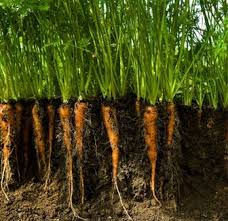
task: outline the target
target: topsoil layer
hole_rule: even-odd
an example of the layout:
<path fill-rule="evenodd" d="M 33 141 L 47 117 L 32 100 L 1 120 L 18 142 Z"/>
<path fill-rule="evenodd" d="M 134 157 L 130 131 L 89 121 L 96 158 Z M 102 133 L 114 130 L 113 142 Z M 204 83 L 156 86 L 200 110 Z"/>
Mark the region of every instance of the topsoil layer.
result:
<path fill-rule="evenodd" d="M 143 137 L 143 127 L 142 120 L 136 116 L 133 100 L 129 101 L 124 100 L 115 104 L 117 110 L 120 133 L 120 161 L 118 179 L 118 183 L 124 204 L 132 218 L 139 221 L 168 220 L 189 221 L 198 220 L 213 221 L 228 220 L 228 210 L 227 159 L 228 147 L 224 140 L 225 132 L 225 113 L 205 108 L 200 121 L 195 108 L 177 106 L 176 126 L 173 145 L 169 148 L 165 145 L 167 116 L 164 105 L 159 106 L 158 135 L 158 155 L 156 185 L 157 196 L 162 202 L 162 208 L 158 208 L 151 196 L 150 187 L 150 166 Z M 65 157 L 65 149 L 62 143 L 62 131 L 59 119 L 56 119 L 56 139 L 52 157 L 52 170 L 51 181 L 46 192 L 37 174 L 36 152 L 33 142 L 31 128 L 31 143 L 29 168 L 19 183 L 15 164 L 12 153 L 11 165 L 14 173 L 14 180 L 10 185 L 8 194 L 10 201 L 6 201 L 4 195 L 0 191 L 0 221 L 14 220 L 29 221 L 49 220 L 54 221 L 66 221 L 77 220 L 68 207 L 67 200 L 68 193 L 67 188 Z M 74 167 L 74 205 L 81 217 L 96 221 L 105 220 L 128 220 L 119 201 L 118 195 L 112 184 L 111 150 L 102 121 L 99 104 L 91 104 L 86 116 L 86 127 L 84 137 L 85 154 L 83 164 L 85 184 L 85 205 L 80 204 L 78 165 L 75 149 L 73 153 Z M 44 110 L 44 125 L 48 122 Z M 23 118 L 32 118 L 28 112 Z M 72 137 L 75 131 L 72 122 Z M 23 143 L 19 147 L 23 153 Z M 19 162 L 23 166 L 23 157 Z"/>

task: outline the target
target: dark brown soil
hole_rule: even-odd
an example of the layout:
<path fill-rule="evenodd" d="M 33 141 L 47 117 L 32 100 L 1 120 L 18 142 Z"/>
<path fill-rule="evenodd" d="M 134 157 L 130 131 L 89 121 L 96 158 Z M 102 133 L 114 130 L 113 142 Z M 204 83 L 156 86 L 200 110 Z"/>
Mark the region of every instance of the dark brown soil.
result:
<path fill-rule="evenodd" d="M 157 165 L 157 176 L 156 185 L 157 195 L 163 204 L 162 208 L 157 209 L 155 203 L 151 198 L 149 182 L 150 178 L 150 166 L 143 137 L 143 128 L 142 121 L 136 117 L 133 99 L 119 101 L 116 105 L 118 116 L 121 140 L 120 145 L 121 159 L 119 167 L 118 184 L 125 205 L 132 218 L 136 221 L 171 220 L 185 221 L 202 220 L 210 220 L 215 221 L 228 220 L 228 205 L 227 160 L 228 147 L 224 140 L 225 128 L 225 113 L 204 108 L 200 125 L 197 116 L 197 109 L 178 105 L 176 127 L 173 146 L 169 148 L 165 145 L 165 127 L 167 120 L 165 105 L 159 105 L 159 111 L 160 117 L 158 121 L 159 132 L 158 137 L 158 145 L 159 157 Z M 52 160 L 52 175 L 48 190 L 44 192 L 44 185 L 39 179 L 37 168 L 35 148 L 31 138 L 31 143 L 29 169 L 19 183 L 16 173 L 14 154 L 12 154 L 11 164 L 15 175 L 8 194 L 10 201 L 6 201 L 0 190 L 0 221 L 6 220 L 37 221 L 41 220 L 60 221 L 77 220 L 67 206 L 67 186 L 65 164 L 65 151 L 62 141 L 62 132 L 60 123 L 58 118 L 56 124 L 56 140 Z M 80 206 L 79 179 L 76 151 L 74 149 L 74 204 L 81 216 L 90 220 L 98 221 L 105 220 L 127 220 L 117 194 L 112 185 L 111 149 L 101 120 L 99 104 L 91 103 L 86 119 L 84 166 L 85 184 L 85 204 Z M 44 123 L 47 122 L 45 111 L 43 109 Z M 21 154 L 20 164 L 23 165 L 23 158 Z M 23 151 L 23 145 L 19 145 L 20 150 Z M 72 123 L 72 137 L 74 132 Z M 25 118 L 32 117 L 26 114 Z"/>

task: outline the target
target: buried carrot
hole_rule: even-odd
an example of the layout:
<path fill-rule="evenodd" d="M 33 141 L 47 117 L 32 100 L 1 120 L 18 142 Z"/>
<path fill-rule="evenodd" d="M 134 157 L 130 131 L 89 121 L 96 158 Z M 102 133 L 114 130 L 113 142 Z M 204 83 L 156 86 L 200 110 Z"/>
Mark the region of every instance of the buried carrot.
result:
<path fill-rule="evenodd" d="M 2 128 L 3 114 L 3 104 L 0 103 L 0 133 L 2 133 L 1 130 L 2 132 Z"/>
<path fill-rule="evenodd" d="M 175 126 L 175 104 L 173 102 L 169 102 L 167 105 L 167 110 L 169 118 L 167 128 L 167 145 L 171 145 L 173 141 L 173 137 Z"/>
<path fill-rule="evenodd" d="M 9 160 L 12 150 L 13 130 L 15 126 L 14 117 L 14 113 L 13 108 L 11 104 L 2 104 L 0 108 L 0 119 L 1 133 L 3 146 L 2 151 L 2 162 L 1 181 L 1 188 L 3 193 L 8 201 L 9 201 L 9 199 L 4 189 L 8 189 L 8 185 L 11 180 L 12 176 L 12 174 Z"/>
<path fill-rule="evenodd" d="M 15 106 L 16 123 L 16 138 L 17 142 L 15 146 L 16 160 L 17 168 L 18 178 L 20 183 L 20 174 L 19 161 L 18 157 L 19 159 L 19 146 L 21 142 L 21 141 L 20 137 L 21 139 L 22 125 L 22 119 L 23 109 L 23 105 L 20 103 L 16 103 Z"/>
<path fill-rule="evenodd" d="M 119 157 L 119 150 L 118 146 L 119 142 L 119 133 L 117 123 L 116 111 L 115 109 L 110 107 L 111 106 L 106 106 L 102 104 L 102 110 L 103 120 L 107 133 L 112 150 L 112 161 L 113 177 L 113 181 L 116 182 L 117 180 L 118 169 Z"/>
<path fill-rule="evenodd" d="M 49 149 L 48 154 L 48 165 L 45 184 L 45 189 L 46 189 L 50 178 L 51 168 L 51 159 L 53 146 L 53 142 L 55 134 L 55 109 L 53 104 L 49 103 L 47 106 L 48 122 L 48 145 Z"/>
<path fill-rule="evenodd" d="M 84 202 L 84 181 L 82 164 L 83 156 L 83 135 L 85 120 L 85 114 L 88 107 L 87 103 L 85 102 L 76 102 L 75 105 L 74 109 L 75 117 L 75 124 L 76 132 L 75 136 L 76 148 L 79 161 L 79 169 L 80 183 L 81 201 L 82 205 Z"/>
<path fill-rule="evenodd" d="M 121 195 L 118 187 L 117 180 L 118 171 L 119 157 L 119 146 L 118 148 L 119 142 L 119 132 L 117 122 L 116 109 L 111 107 L 112 106 L 102 104 L 101 108 L 103 119 L 104 124 L 106 129 L 109 140 L 112 150 L 112 162 L 113 178 L 113 182 L 116 188 L 117 192 L 119 196 L 120 202 L 125 212 L 130 220 L 132 220 L 132 219 L 128 213 L 123 203 Z"/>
<path fill-rule="evenodd" d="M 68 199 L 69 207 L 73 209 L 73 204 L 72 200 L 73 192 L 73 171 L 72 153 L 72 140 L 71 136 L 70 119 L 70 109 L 69 105 L 65 104 L 60 106 L 59 111 L 60 118 L 63 129 L 63 141 L 67 151 L 67 169 L 68 187 L 68 191 L 69 191 L 68 195 Z"/>
<path fill-rule="evenodd" d="M 32 108 L 33 125 L 34 131 L 35 143 L 37 147 L 38 157 L 38 161 L 39 171 L 42 177 L 46 172 L 46 165 L 45 146 L 44 129 L 42 123 L 40 108 L 40 106 L 37 101 Z"/>
<path fill-rule="evenodd" d="M 154 198 L 159 204 L 161 207 L 161 203 L 156 196 L 155 191 L 155 183 L 156 171 L 157 151 L 157 120 L 158 116 L 157 109 L 155 106 L 147 106 L 144 115 L 144 126 L 145 132 L 144 134 L 145 142 L 147 146 L 148 155 L 151 165 L 151 190 Z"/>
<path fill-rule="evenodd" d="M 76 217 L 83 220 L 85 220 L 79 216 L 73 206 L 73 200 L 72 202 L 73 194 L 73 168 L 72 149 L 72 145 L 71 128 L 70 124 L 71 125 L 70 121 L 71 115 L 70 106 L 67 104 L 62 104 L 59 109 L 60 120 L 63 128 L 63 142 L 65 146 L 67 152 L 66 163 L 67 172 L 68 186 L 68 205 L 71 209 L 75 217 Z"/>

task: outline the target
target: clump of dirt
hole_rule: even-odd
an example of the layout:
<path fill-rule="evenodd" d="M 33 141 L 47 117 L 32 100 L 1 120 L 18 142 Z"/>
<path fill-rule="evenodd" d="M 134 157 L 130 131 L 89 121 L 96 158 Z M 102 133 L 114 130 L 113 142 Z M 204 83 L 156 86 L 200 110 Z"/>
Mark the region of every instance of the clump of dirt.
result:
<path fill-rule="evenodd" d="M 224 126 L 225 114 L 219 111 L 215 112 L 210 109 L 204 109 L 199 127 L 197 116 L 197 109 L 178 105 L 177 110 L 176 128 L 174 135 L 174 143 L 169 149 L 166 145 L 166 126 L 168 117 L 166 113 L 165 104 L 159 106 L 158 135 L 158 154 L 156 185 L 157 196 L 163 203 L 162 208 L 157 208 L 151 196 L 150 187 L 150 167 L 143 135 L 143 122 L 137 115 L 135 111 L 135 100 L 127 98 L 119 101 L 114 104 L 116 106 L 120 132 L 120 161 L 118 179 L 118 184 L 125 206 L 133 219 L 146 221 L 157 220 L 224 220 L 228 218 L 226 213 L 227 191 L 227 179 L 225 169 L 225 157 Z M 90 220 L 128 220 L 120 203 L 118 195 L 112 184 L 111 148 L 102 121 L 99 102 L 92 102 L 86 115 L 86 128 L 84 136 L 84 145 L 85 149 L 83 165 L 85 186 L 85 205 L 80 205 L 79 177 L 75 145 L 73 145 L 74 179 L 74 204 L 81 216 Z M 8 193 L 11 201 L 6 201 L 0 191 L 0 220 L 48 220 L 52 221 L 63 220 L 75 220 L 71 211 L 67 206 L 67 188 L 65 158 L 66 154 L 65 148 L 62 142 L 62 132 L 60 120 L 57 116 L 55 128 L 56 132 L 56 139 L 52 156 L 52 169 L 51 182 L 45 192 L 44 185 L 37 178 L 36 153 L 31 133 L 29 172 L 19 184 L 17 176 Z M 56 108 L 61 103 L 56 102 Z M 72 115 L 72 128 L 74 128 L 73 121 Z M 72 137 L 75 132 L 72 130 Z M 73 108 L 73 101 L 71 107 Z"/>

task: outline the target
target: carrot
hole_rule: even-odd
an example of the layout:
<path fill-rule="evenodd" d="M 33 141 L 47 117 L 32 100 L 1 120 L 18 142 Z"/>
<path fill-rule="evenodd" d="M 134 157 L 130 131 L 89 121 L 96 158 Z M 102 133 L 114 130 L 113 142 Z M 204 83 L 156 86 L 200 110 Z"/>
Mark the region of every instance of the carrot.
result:
<path fill-rule="evenodd" d="M 119 146 L 118 148 L 119 142 L 119 132 L 117 118 L 116 113 L 116 109 L 108 105 L 109 106 L 102 104 L 101 108 L 103 119 L 104 124 L 106 129 L 109 140 L 112 150 L 112 157 L 113 181 L 119 196 L 120 201 L 123 208 L 129 219 L 133 220 L 132 219 L 128 213 L 123 203 L 118 186 L 117 181 L 118 170 L 119 158 Z"/>
<path fill-rule="evenodd" d="M 1 136 L 3 132 L 2 133 L 2 129 L 3 115 L 3 104 L 0 103 L 0 128 Z M 2 139 L 2 136 L 1 137 Z"/>
<path fill-rule="evenodd" d="M 23 145 L 24 149 L 23 151 L 24 159 L 24 169 L 23 176 L 25 176 L 26 172 L 27 172 L 29 159 L 29 152 L 30 136 L 30 130 L 32 126 L 31 123 L 31 119 L 30 114 L 31 108 L 29 104 L 26 108 L 25 115 L 26 116 L 24 120 L 25 120 L 23 130 L 23 135 L 22 133 L 23 139 Z"/>
<path fill-rule="evenodd" d="M 46 177 L 45 186 L 45 190 L 48 184 L 51 171 L 51 158 L 52 154 L 53 142 L 55 134 L 55 109 L 53 105 L 54 104 L 49 103 L 47 106 L 48 120 L 48 144 L 49 148 L 48 165 Z"/>
<path fill-rule="evenodd" d="M 69 105 L 65 104 L 66 105 L 61 105 L 59 109 L 60 118 L 63 129 L 63 141 L 67 151 L 67 169 L 68 185 L 68 189 L 69 193 L 68 197 L 69 207 L 73 208 L 72 198 L 73 194 L 73 174 L 72 167 L 73 169 L 72 156 L 72 140 L 71 136 L 70 119 L 70 109 Z"/>
<path fill-rule="evenodd" d="M 14 115 L 13 106 L 10 104 L 3 104 L 0 111 L 1 112 L 0 117 L 2 141 L 3 142 L 2 157 L 2 161 L 3 167 L 2 165 L 1 180 L 1 188 L 7 200 L 9 200 L 9 199 L 5 191 L 8 187 L 8 185 L 12 178 L 12 174 L 9 159 L 12 151 L 13 139 L 13 131 L 15 124 L 14 119 Z"/>
<path fill-rule="evenodd" d="M 106 129 L 109 140 L 112 150 L 112 159 L 113 177 L 113 181 L 116 182 L 117 178 L 118 171 L 119 155 L 119 150 L 118 146 L 119 142 L 119 133 L 117 123 L 116 111 L 115 109 L 110 107 L 111 106 L 106 106 L 102 104 L 102 112 L 104 124 Z"/>
<path fill-rule="evenodd" d="M 148 155 L 151 165 L 151 190 L 154 198 L 159 204 L 161 207 L 161 203 L 156 196 L 155 189 L 156 166 L 157 156 L 157 121 L 158 115 L 157 108 L 154 106 L 147 106 L 145 111 L 144 114 L 144 129 L 145 131 L 144 136 L 145 142 L 147 146 Z"/>
<path fill-rule="evenodd" d="M 66 159 L 67 163 L 66 167 L 67 167 L 68 189 L 68 205 L 71 209 L 73 212 L 74 216 L 80 219 L 83 219 L 77 213 L 74 207 L 73 206 L 73 200 L 72 202 L 73 194 L 73 168 L 72 149 L 72 142 L 70 121 L 71 115 L 70 107 L 68 104 L 64 104 L 60 106 L 59 111 L 60 119 L 63 129 L 63 141 L 66 148 L 67 153 L 67 157 Z"/>
<path fill-rule="evenodd" d="M 19 154 L 18 149 L 21 142 L 21 141 L 20 137 L 21 139 L 22 125 L 22 118 L 23 110 L 23 106 L 21 103 L 17 103 L 15 104 L 16 116 L 16 140 L 17 142 L 15 146 L 16 160 L 17 168 L 18 178 L 20 183 L 20 172 L 18 156 Z"/>
<path fill-rule="evenodd" d="M 169 118 L 167 128 L 167 145 L 171 145 L 173 141 L 173 137 L 175 125 L 175 104 L 173 102 L 169 102 L 167 105 L 167 110 Z"/>
<path fill-rule="evenodd" d="M 32 109 L 33 125 L 35 141 L 35 143 L 37 147 L 38 157 L 38 161 L 39 171 L 42 177 L 45 174 L 46 170 L 46 163 L 45 148 L 45 144 L 44 131 L 42 123 L 41 115 L 40 110 L 40 106 L 38 102 L 36 102 L 33 107 Z"/>
<path fill-rule="evenodd" d="M 83 135 L 85 119 L 85 114 L 88 107 L 87 103 L 83 102 L 76 102 L 75 105 L 74 109 L 75 117 L 75 122 L 76 132 L 75 137 L 77 154 L 79 159 L 79 167 L 80 183 L 81 201 L 82 205 L 84 202 L 84 181 L 82 164 L 83 156 Z"/>

